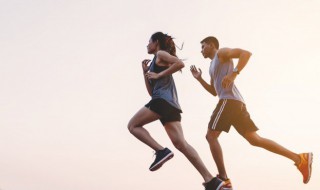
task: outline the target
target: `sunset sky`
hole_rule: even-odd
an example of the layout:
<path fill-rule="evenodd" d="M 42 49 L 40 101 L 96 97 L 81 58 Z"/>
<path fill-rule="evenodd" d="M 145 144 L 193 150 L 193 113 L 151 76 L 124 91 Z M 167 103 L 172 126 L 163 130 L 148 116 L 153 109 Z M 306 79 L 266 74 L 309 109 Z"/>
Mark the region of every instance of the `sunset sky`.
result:
<path fill-rule="evenodd" d="M 250 51 L 252 55 L 248 64 L 235 81 L 246 102 L 249 113 L 258 127 L 260 135 L 273 140 L 297 153 L 313 151 L 314 155 L 313 174 L 309 184 L 303 184 L 301 175 L 290 160 L 250 145 L 233 129 L 227 134 L 223 133 L 220 138 L 225 158 L 226 168 L 235 190 L 320 190 L 320 127 L 319 123 L 320 91 L 320 0 L 314 0 L 241 0 L 189 0 L 137 0 L 133 1 L 111 0 L 0 0 L 0 190 L 167 190 L 176 189 L 191 190 L 202 189 L 202 178 L 182 154 L 174 148 L 159 121 L 145 126 L 160 144 L 173 150 L 176 155 L 157 172 L 147 170 L 154 159 L 152 150 L 132 136 L 127 129 L 127 123 L 134 114 L 150 100 L 144 84 L 141 61 L 152 56 L 147 54 L 146 48 L 149 38 L 154 32 L 161 31 L 173 36 L 178 47 L 184 42 L 184 49 L 176 51 L 180 59 L 186 59 L 184 69 L 174 75 L 182 110 L 182 122 L 185 138 L 198 152 L 203 161 L 213 175 L 218 173 L 205 138 L 209 118 L 218 101 L 203 89 L 190 73 L 189 67 L 194 64 L 202 69 L 204 80 L 209 81 L 208 71 L 210 60 L 202 58 L 200 41 L 210 35 L 218 37 L 221 47 L 240 48 Z"/>

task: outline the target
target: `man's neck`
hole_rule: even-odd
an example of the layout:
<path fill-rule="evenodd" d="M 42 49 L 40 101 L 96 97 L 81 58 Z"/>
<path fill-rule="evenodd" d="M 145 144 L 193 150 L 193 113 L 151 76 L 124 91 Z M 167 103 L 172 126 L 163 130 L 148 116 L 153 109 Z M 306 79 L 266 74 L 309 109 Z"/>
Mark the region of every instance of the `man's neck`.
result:
<path fill-rule="evenodd" d="M 217 50 L 213 50 L 212 52 L 213 53 L 209 55 L 209 57 L 212 61 L 213 60 L 216 54 Z"/>

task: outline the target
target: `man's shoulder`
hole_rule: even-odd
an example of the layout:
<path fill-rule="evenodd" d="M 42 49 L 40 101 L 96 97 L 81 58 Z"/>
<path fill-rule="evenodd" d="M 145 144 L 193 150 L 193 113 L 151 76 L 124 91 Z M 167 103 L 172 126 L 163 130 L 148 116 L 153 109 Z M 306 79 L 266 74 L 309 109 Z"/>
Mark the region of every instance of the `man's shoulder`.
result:
<path fill-rule="evenodd" d="M 222 47 L 224 48 L 219 48 L 217 52 L 217 54 L 221 56 L 222 54 L 222 56 L 227 54 L 231 49 L 232 48 L 226 47 Z"/>
<path fill-rule="evenodd" d="M 222 47 L 224 48 L 220 48 L 217 52 L 217 55 L 220 62 L 222 63 L 230 61 L 229 55 L 231 48 L 227 47 Z"/>

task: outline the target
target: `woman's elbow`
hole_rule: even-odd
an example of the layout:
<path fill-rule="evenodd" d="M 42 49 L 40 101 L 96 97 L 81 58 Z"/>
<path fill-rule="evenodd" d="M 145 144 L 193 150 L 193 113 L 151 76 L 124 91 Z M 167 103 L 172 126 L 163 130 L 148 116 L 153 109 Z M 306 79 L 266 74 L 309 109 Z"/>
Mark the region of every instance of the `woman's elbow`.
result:
<path fill-rule="evenodd" d="M 178 63 L 179 69 L 181 69 L 185 67 L 185 65 L 182 61 Z"/>

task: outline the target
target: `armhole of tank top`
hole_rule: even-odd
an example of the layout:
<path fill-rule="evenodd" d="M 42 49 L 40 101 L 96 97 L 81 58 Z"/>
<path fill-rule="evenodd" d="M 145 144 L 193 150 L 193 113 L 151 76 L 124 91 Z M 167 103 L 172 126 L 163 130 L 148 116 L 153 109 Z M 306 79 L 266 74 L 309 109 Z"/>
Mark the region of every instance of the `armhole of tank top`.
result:
<path fill-rule="evenodd" d="M 162 68 L 169 68 L 171 66 L 168 66 L 158 65 L 156 62 L 157 57 L 155 55 L 155 59 L 154 63 L 157 67 Z"/>
<path fill-rule="evenodd" d="M 156 61 L 157 56 L 154 56 L 154 57 L 151 62 L 149 66 L 149 72 L 151 68 L 155 66 L 154 65 Z"/>
<path fill-rule="evenodd" d="M 217 58 L 219 65 L 221 62 L 218 55 L 219 49 L 216 53 L 215 57 Z"/>
<path fill-rule="evenodd" d="M 154 64 L 156 64 L 157 58 L 156 54 L 153 59 Z"/>

